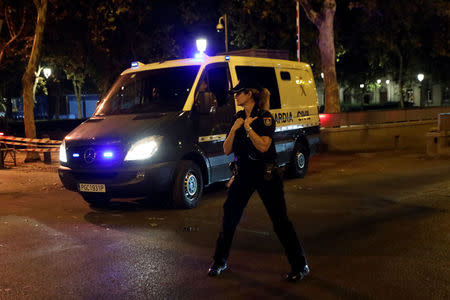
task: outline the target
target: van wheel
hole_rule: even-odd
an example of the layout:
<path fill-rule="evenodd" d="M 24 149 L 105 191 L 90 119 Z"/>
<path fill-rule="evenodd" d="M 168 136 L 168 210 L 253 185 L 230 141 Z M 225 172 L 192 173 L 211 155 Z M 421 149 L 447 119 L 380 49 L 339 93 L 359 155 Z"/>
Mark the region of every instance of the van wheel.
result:
<path fill-rule="evenodd" d="M 309 152 L 306 146 L 302 144 L 297 144 L 294 148 L 293 154 L 289 167 L 289 175 L 296 178 L 303 178 L 305 175 L 308 168 L 309 156 Z"/>
<path fill-rule="evenodd" d="M 94 193 L 80 193 L 84 200 L 88 203 L 93 207 L 103 207 L 107 206 L 110 200 L 110 196 L 109 198 L 108 196 Z"/>
<path fill-rule="evenodd" d="M 175 178 L 172 193 L 172 203 L 175 208 L 193 208 L 197 206 L 201 197 L 203 189 L 203 183 L 202 174 L 200 169 L 198 165 L 192 161 L 188 160 L 182 160 L 178 165 L 175 172 Z"/>

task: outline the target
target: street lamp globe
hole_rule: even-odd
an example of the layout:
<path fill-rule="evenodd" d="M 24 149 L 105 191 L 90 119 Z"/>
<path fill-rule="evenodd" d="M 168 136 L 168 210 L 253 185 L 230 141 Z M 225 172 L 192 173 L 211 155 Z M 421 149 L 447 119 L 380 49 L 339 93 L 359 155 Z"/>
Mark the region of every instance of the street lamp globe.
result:
<path fill-rule="evenodd" d="M 390 84 L 390 80 L 388 79 L 385 81 L 388 86 Z"/>
<path fill-rule="evenodd" d="M 364 88 L 364 84 L 360 84 L 360 88 Z"/>
<path fill-rule="evenodd" d="M 44 68 L 43 71 L 43 73 L 46 79 L 48 79 L 51 75 L 52 71 L 51 68 Z"/>
<path fill-rule="evenodd" d="M 222 22 L 224 18 L 222 17 L 224 16 L 220 17 L 217 26 L 216 24 L 216 28 L 217 32 L 219 32 L 223 30 L 224 30 L 224 24 L 223 26 Z"/>
<path fill-rule="evenodd" d="M 376 83 L 377 81 L 377 84 L 381 84 L 381 79 L 377 79 Z"/>
<path fill-rule="evenodd" d="M 421 73 L 417 75 L 417 77 L 420 83 L 421 82 L 422 82 L 424 78 L 424 74 Z"/>

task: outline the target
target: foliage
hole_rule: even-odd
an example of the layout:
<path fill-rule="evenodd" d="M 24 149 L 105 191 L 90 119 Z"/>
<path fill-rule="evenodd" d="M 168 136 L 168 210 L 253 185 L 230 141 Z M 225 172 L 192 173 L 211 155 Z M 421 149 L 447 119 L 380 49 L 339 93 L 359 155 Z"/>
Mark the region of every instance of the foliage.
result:
<path fill-rule="evenodd" d="M 357 84 L 356 78 L 366 78 L 372 80 L 387 74 L 393 74 L 398 81 L 401 76 L 407 81 L 416 76 L 419 71 L 430 74 L 434 73 L 435 78 L 444 78 L 448 73 L 442 65 L 449 66 L 449 60 L 450 56 L 449 47 L 450 34 L 448 28 L 448 19 L 450 8 L 450 3 L 443 1 L 424 0 L 418 1 L 410 1 L 406 0 L 392 1 L 372 0 L 368 1 L 349 1 L 341 15 L 348 15 L 347 19 L 341 18 L 344 22 L 339 24 L 342 30 L 346 34 L 342 39 L 345 46 L 348 50 L 348 55 L 344 58 L 341 70 L 341 74 L 347 74 L 346 79 L 353 84 Z M 400 58 L 403 63 L 403 71 L 400 67 Z"/>
<path fill-rule="evenodd" d="M 211 42 L 208 54 L 223 52 L 224 33 L 216 33 L 215 27 L 220 16 L 226 13 L 228 18 L 230 49 L 259 48 L 289 50 L 291 59 L 296 59 L 296 40 L 295 1 L 255 0 L 193 0 L 189 1 L 161 0 L 92 0 L 88 1 L 50 0 L 45 34 L 42 66 L 52 65 L 54 76 L 47 83 L 59 80 L 68 90 L 73 88 L 65 78 L 74 78 L 83 85 L 83 89 L 90 89 L 94 92 L 105 93 L 112 82 L 131 61 L 154 62 L 172 58 L 191 56 L 195 38 L 205 34 Z M 351 86 L 372 82 L 390 73 L 397 81 L 401 75 L 406 85 L 415 80 L 418 71 L 432 75 L 435 80 L 450 81 L 450 73 L 446 71 L 450 66 L 450 34 L 448 24 L 450 13 L 450 2 L 443 0 L 390 1 L 374 0 L 338 0 L 334 25 L 335 35 L 336 68 L 340 83 Z M 11 7 L 11 19 L 16 28 L 20 28 L 24 7 L 26 16 L 23 31 L 8 47 L 0 66 L 0 95 L 18 95 L 20 91 L 20 80 L 32 47 L 36 13 L 32 0 L 2 0 L 0 4 L 0 20 L 5 19 L 5 6 Z M 312 64 L 315 76 L 319 77 L 322 69 L 318 44 L 318 30 L 307 18 L 302 8 L 300 14 L 301 52 L 302 60 Z M 0 49 L 11 37 L 4 22 L 0 34 Z M 323 0 L 311 0 L 312 9 L 320 11 Z M 400 66 L 400 56 L 403 63 L 402 72 Z"/>
<path fill-rule="evenodd" d="M 221 10 L 229 15 L 230 41 L 231 50 L 235 49 L 256 48 L 289 50 L 292 59 L 296 59 L 296 5 L 295 1 L 282 1 L 266 0 L 262 1 L 250 0 L 228 0 L 223 2 Z M 304 14 L 300 11 L 301 50 L 302 60 L 307 61 L 317 66 L 320 66 L 320 58 L 317 46 L 317 31 L 307 19 Z"/>

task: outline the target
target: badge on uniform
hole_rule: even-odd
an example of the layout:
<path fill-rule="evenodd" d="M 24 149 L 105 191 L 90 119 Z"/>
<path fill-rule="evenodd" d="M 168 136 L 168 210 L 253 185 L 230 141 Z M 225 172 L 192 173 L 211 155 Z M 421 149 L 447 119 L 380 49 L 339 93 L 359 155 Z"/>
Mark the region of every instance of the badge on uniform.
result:
<path fill-rule="evenodd" d="M 262 119 L 264 119 L 264 125 L 267 126 L 271 126 L 272 124 L 272 118 L 270 117 L 266 117 Z"/>

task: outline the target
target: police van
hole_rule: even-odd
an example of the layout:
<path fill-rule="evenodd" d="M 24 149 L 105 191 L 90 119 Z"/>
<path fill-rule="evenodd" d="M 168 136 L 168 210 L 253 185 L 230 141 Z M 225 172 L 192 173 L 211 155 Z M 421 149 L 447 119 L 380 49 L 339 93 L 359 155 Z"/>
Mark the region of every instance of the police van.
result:
<path fill-rule="evenodd" d="M 77 127 L 65 137 L 60 149 L 59 177 L 66 188 L 80 193 L 84 200 L 94 206 L 106 204 L 111 198 L 150 197 L 163 196 L 175 208 L 193 208 L 199 203 L 204 187 L 214 183 L 228 180 L 231 175 L 228 165 L 234 158 L 233 154 L 226 156 L 222 147 L 235 113 L 242 108 L 237 106 L 233 96 L 227 92 L 243 77 L 252 77 L 271 92 L 270 111 L 276 120 L 276 130 L 274 136 L 279 166 L 284 166 L 292 176 L 303 177 L 308 167 L 308 159 L 314 153 L 319 142 L 319 122 L 317 94 L 311 67 L 305 63 L 277 59 L 223 55 L 211 57 L 204 55 L 198 58 L 175 60 L 149 64 L 133 63 L 131 67 L 123 72 L 98 106 L 92 117 Z"/>

